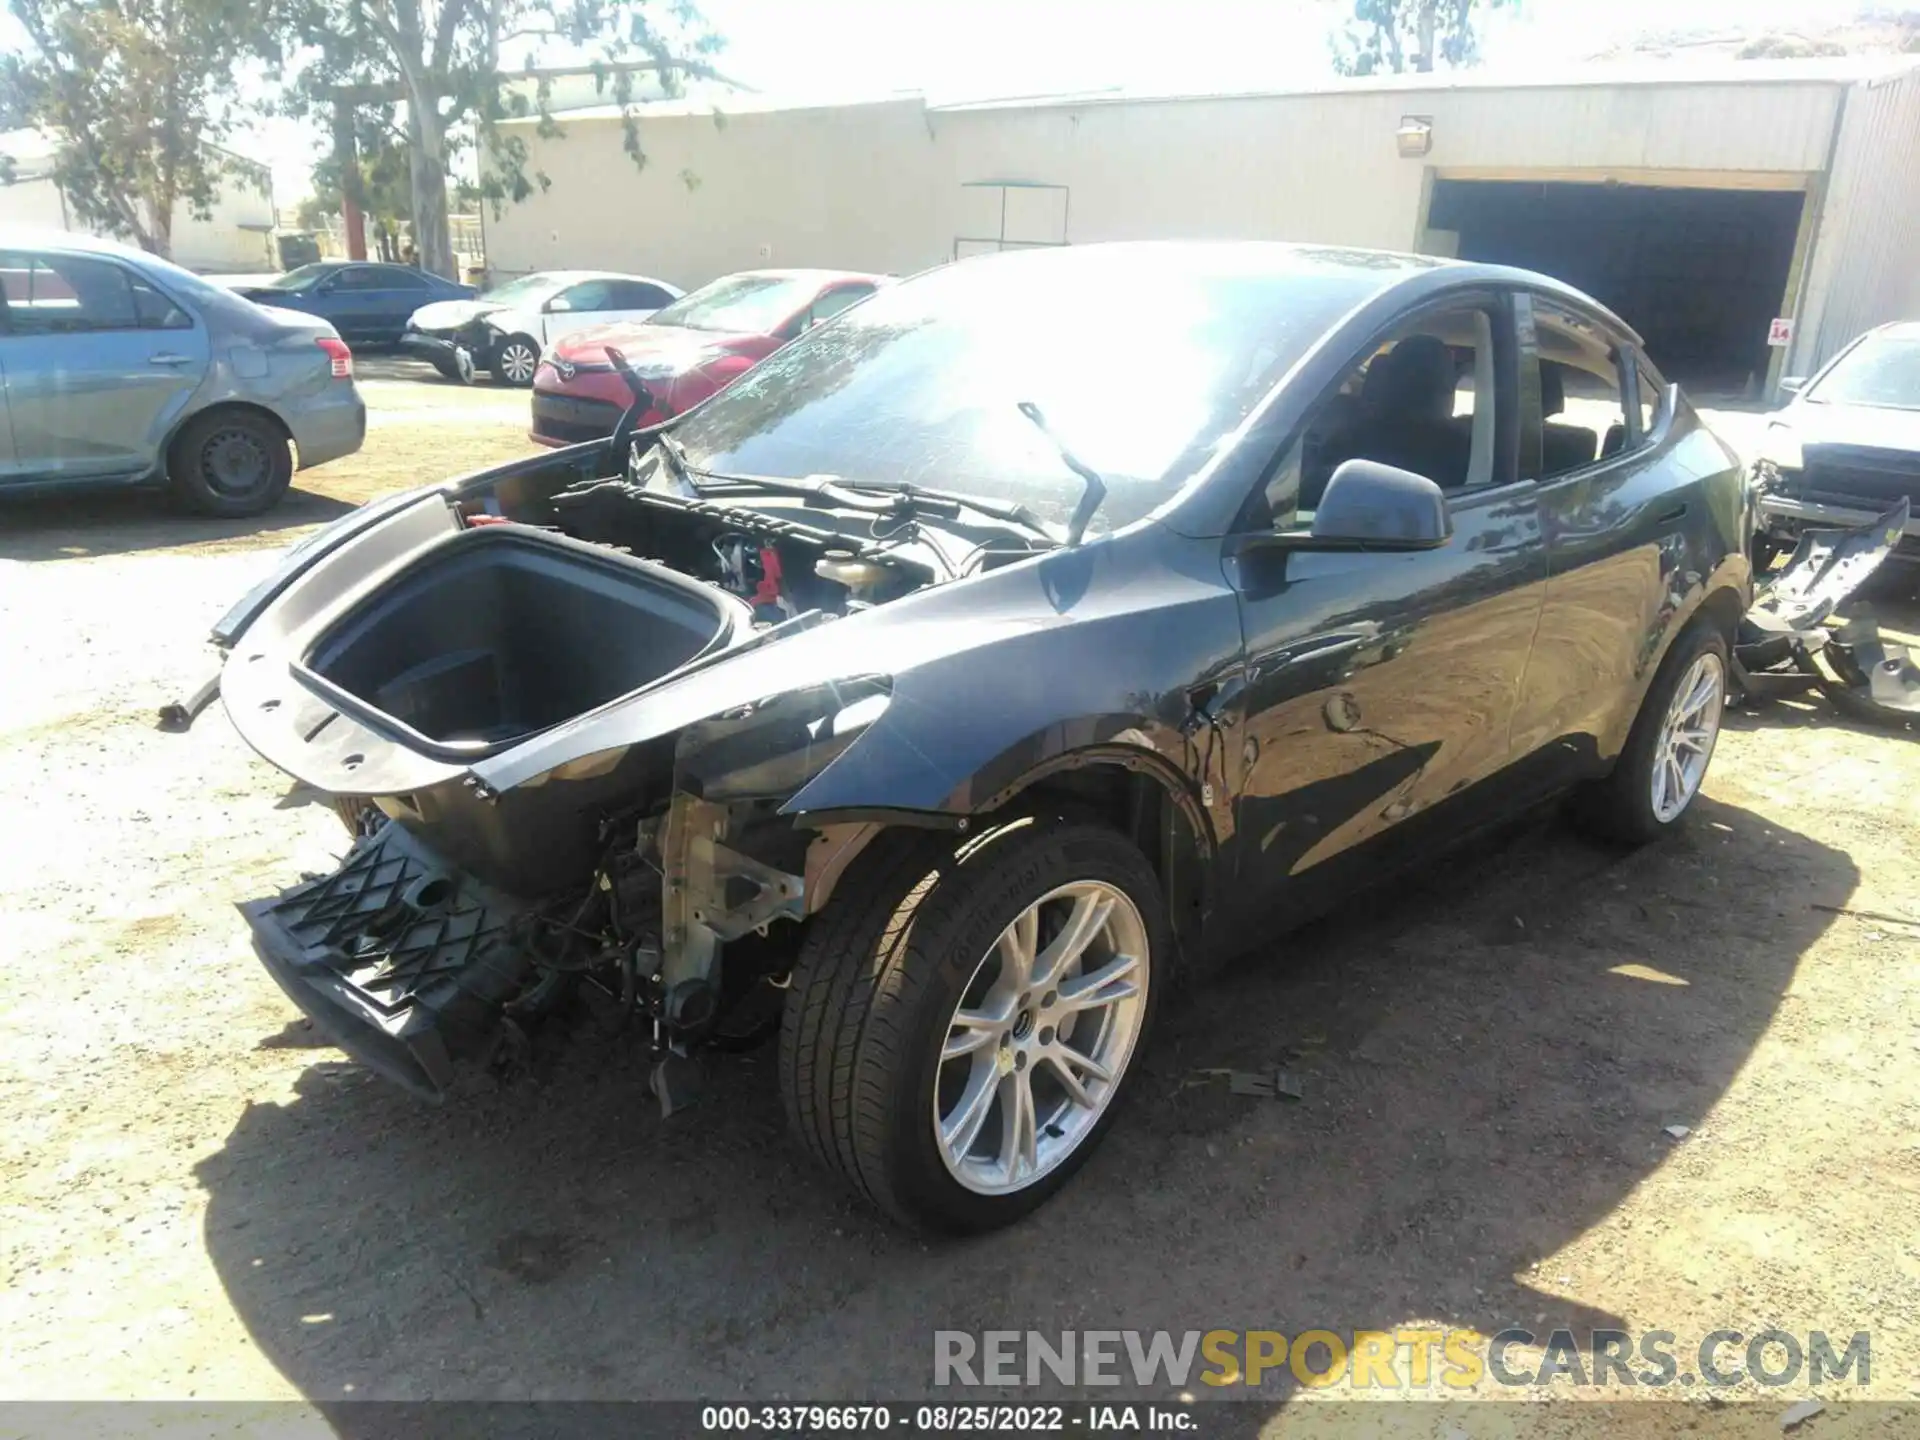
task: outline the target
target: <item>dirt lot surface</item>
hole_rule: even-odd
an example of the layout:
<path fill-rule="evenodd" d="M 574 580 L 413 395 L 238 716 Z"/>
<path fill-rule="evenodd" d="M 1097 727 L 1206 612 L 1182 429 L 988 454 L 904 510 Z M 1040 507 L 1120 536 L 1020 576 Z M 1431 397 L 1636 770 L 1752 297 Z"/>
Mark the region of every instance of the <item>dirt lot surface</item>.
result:
<path fill-rule="evenodd" d="M 365 385 L 377 414 L 363 455 L 304 475 L 289 507 L 255 526 L 206 524 L 125 498 L 11 508 L 0 521 L 0 1155 L 0 1397 L 351 1398 L 917 1396 L 931 1385 L 934 1329 L 1384 1329 L 1413 1324 L 1672 1330 L 1684 1364 L 1712 1330 L 1872 1333 L 1870 1386 L 1828 1382 L 1828 1400 L 1920 1397 L 1920 749 L 1910 735 L 1857 730 L 1815 704 L 1731 715 L 1703 802 L 1683 837 L 1637 854 L 1597 848 L 1544 817 L 1295 936 L 1171 1011 L 1144 1063 L 1133 1108 L 1074 1186 L 1027 1224 L 989 1241 L 930 1245 L 888 1229 L 813 1174 L 785 1137 L 769 1056 L 724 1065 L 698 1110 L 664 1124 L 647 1095 L 637 1042 L 580 1036 L 546 1077 L 428 1110 L 327 1049 L 252 958 L 233 904 L 330 865 L 344 838 L 335 820 L 247 750 L 217 707 L 187 736 L 156 733 L 153 712 L 203 677 L 206 627 L 299 533 L 371 495 L 522 452 L 524 397 L 413 381 L 397 365 Z M 1659 1430 L 1771 1434 L 1804 1378 L 1719 1412 L 1699 1403 L 1641 1412 Z M 1196 1072 L 1286 1061 L 1304 1082 L 1298 1103 L 1235 1097 Z M 1884 1412 L 1834 1406 L 1800 1433 L 1899 1432 Z M 1580 1407 L 1553 1413 L 1556 1433 L 1600 1424 Z M 1262 1397 L 1281 1402 L 1295 1383 L 1280 1371 Z M 1542 1398 L 1485 1382 L 1493 1398 Z"/>

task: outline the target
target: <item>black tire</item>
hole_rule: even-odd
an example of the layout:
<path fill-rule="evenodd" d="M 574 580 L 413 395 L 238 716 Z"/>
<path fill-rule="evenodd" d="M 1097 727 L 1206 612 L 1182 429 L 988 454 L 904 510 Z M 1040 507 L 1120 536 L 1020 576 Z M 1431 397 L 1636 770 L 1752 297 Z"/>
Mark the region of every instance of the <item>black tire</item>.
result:
<path fill-rule="evenodd" d="M 1122 1104 L 1171 976 L 1172 942 L 1157 882 L 1145 859 L 1124 837 L 1102 826 L 1058 817 L 1011 824 L 970 844 L 889 835 L 877 841 L 811 925 L 793 973 L 781 1028 L 779 1070 L 791 1128 L 807 1150 L 869 1202 L 916 1229 L 973 1234 L 1006 1225 L 1029 1213 L 1065 1184 L 1096 1147 Z M 1130 1051 L 1105 1104 L 1075 1147 L 1023 1188 L 991 1195 L 959 1183 L 943 1158 L 933 1127 L 941 1057 L 954 1013 L 999 936 L 1023 911 L 1061 885 L 1092 880 L 1123 893 L 1135 908 L 1146 938 L 1144 1011 Z"/>
<path fill-rule="evenodd" d="M 496 382 L 519 388 L 526 388 L 532 385 L 541 347 L 539 342 L 526 335 L 514 335 L 501 342 L 491 358 L 489 368 Z"/>
<path fill-rule="evenodd" d="M 168 469 L 171 491 L 183 505 L 201 513 L 229 519 L 259 515 L 281 502 L 293 475 L 293 457 L 288 436 L 276 421 L 250 410 L 217 409 L 196 417 L 183 428 L 170 449 Z"/>
<path fill-rule="evenodd" d="M 1712 655 L 1719 664 L 1720 708 L 1723 713 L 1730 686 L 1727 641 L 1708 617 L 1700 617 L 1676 638 L 1647 692 L 1621 754 L 1610 775 L 1585 787 L 1573 796 L 1571 813 L 1581 828 L 1600 837 L 1629 844 L 1645 844 L 1680 826 L 1698 794 L 1697 786 L 1676 812 L 1663 818 L 1655 809 L 1652 792 L 1654 771 L 1666 718 L 1680 687 L 1702 656 Z M 1722 716 L 1715 714 L 1713 740 L 1707 744 L 1708 769 Z"/>

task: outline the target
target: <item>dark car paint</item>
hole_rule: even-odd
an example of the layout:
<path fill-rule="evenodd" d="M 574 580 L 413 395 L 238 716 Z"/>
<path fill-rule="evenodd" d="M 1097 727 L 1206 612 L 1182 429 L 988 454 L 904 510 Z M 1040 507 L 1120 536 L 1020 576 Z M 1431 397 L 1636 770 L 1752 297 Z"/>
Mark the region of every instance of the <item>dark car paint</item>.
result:
<path fill-rule="evenodd" d="M 427 304 L 445 300 L 473 298 L 477 293 L 474 287 L 447 280 L 430 272 L 377 262 L 340 262 L 312 285 L 300 290 L 283 290 L 268 286 L 244 288 L 237 292 L 257 303 L 316 315 L 334 325 L 343 339 L 354 344 L 398 344 L 414 311 Z M 403 271 L 424 283 L 419 287 L 350 290 L 340 287 L 340 277 L 353 271 Z"/>
<path fill-rule="evenodd" d="M 1533 290 L 1585 314 L 1626 347 L 1636 344 L 1624 324 L 1574 291 L 1523 271 L 1412 262 L 1392 272 L 1283 379 L 1215 460 L 1150 519 L 1076 549 L 1056 550 L 692 668 L 466 768 L 404 750 L 361 721 L 324 724 L 311 696 L 269 718 L 254 702 L 284 679 L 305 618 L 383 582 L 382 567 L 421 536 L 459 523 L 432 494 L 340 544 L 316 543 L 256 634 L 229 625 L 228 704 L 244 735 L 271 761 L 325 792 L 404 794 L 415 824 L 490 882 L 554 873 L 589 849 L 593 820 L 659 751 L 678 744 L 682 769 L 733 715 L 775 697 L 891 677 L 891 704 L 850 746 L 787 766 L 779 810 L 810 832 L 887 822 L 962 826 L 1042 778 L 1093 766 L 1145 776 L 1167 792 L 1202 881 L 1179 927 L 1187 944 L 1232 950 L 1261 917 L 1317 910 L 1388 863 L 1611 766 L 1665 649 L 1704 606 L 1729 631 L 1748 598 L 1746 498 L 1736 460 L 1675 400 L 1648 443 L 1544 485 L 1516 477 L 1453 500 L 1455 534 L 1443 548 L 1419 553 L 1311 553 L 1234 530 L 1259 479 L 1317 399 L 1408 311 L 1431 303 Z M 456 493 L 537 521 L 543 495 L 586 472 L 613 473 L 618 459 L 589 444 L 467 480 Z M 1539 447 L 1539 391 L 1506 375 L 1502 389 L 1519 401 L 1504 465 Z"/>

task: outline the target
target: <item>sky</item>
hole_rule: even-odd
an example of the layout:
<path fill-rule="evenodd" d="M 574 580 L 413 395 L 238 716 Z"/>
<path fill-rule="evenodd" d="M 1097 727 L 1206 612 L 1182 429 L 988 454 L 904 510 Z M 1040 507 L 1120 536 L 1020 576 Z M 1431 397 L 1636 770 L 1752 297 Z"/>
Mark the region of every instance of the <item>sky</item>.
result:
<path fill-rule="evenodd" d="M 1330 74 L 1328 36 L 1352 0 L 701 0 L 701 9 L 727 46 L 715 62 L 731 78 L 777 97 L 870 98 L 898 91 L 919 91 L 941 100 L 1122 88 L 1221 90 L 1279 88 L 1322 80 Z M 1489 69 L 1566 65 L 1641 33 L 1732 25 L 1787 27 L 1857 13 L 1861 0 L 1520 0 L 1519 6 L 1492 12 L 1482 33 Z M 277 202 L 289 205 L 307 192 L 307 171 L 320 142 L 309 125 L 267 121 L 235 140 L 232 147 L 273 165 Z"/>

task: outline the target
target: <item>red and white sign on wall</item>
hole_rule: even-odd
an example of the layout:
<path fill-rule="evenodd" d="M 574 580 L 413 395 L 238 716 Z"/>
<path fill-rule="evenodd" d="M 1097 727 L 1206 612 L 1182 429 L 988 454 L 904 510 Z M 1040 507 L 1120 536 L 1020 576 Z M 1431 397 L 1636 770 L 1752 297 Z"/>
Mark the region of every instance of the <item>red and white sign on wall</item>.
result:
<path fill-rule="evenodd" d="M 1779 317 L 1771 321 L 1768 337 L 1768 346 L 1773 347 L 1784 347 L 1790 345 L 1793 337 L 1794 321 L 1789 317 Z"/>

